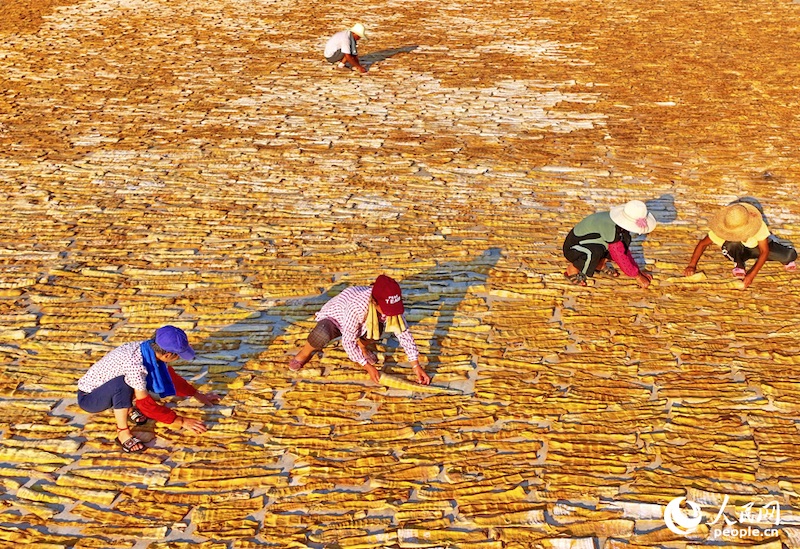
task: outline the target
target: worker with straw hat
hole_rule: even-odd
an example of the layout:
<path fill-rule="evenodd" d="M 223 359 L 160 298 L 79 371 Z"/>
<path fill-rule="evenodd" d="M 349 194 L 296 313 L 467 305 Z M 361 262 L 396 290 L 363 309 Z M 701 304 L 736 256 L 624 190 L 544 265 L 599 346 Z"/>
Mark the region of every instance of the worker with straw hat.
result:
<path fill-rule="evenodd" d="M 709 232 L 696 246 L 689 263 L 684 272 L 684 276 L 690 276 L 696 272 L 698 261 L 707 247 L 713 243 L 720 246 L 724 256 L 734 262 L 733 276 L 743 279 L 743 288 L 749 287 L 757 274 L 766 261 L 777 261 L 783 264 L 786 270 L 791 271 L 796 270 L 797 251 L 793 248 L 782 244 L 772 238 L 770 231 L 762 217 L 762 212 L 754 205 L 743 200 L 739 200 L 719 210 L 709 223 Z M 746 260 L 757 259 L 750 271 L 746 270 Z"/>

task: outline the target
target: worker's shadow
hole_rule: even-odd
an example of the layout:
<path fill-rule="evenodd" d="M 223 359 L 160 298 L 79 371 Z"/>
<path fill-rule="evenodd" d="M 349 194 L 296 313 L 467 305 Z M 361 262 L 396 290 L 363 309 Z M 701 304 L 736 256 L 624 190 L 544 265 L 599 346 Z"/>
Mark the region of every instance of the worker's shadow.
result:
<path fill-rule="evenodd" d="M 674 222 L 677 218 L 677 211 L 675 207 L 674 196 L 671 194 L 664 194 L 657 198 L 645 201 L 648 212 L 652 214 L 659 225 L 668 224 Z M 646 265 L 646 259 L 644 253 L 643 243 L 647 238 L 647 234 L 633 235 L 630 248 L 631 254 L 639 265 L 643 267 Z"/>
<path fill-rule="evenodd" d="M 463 262 L 443 262 L 435 267 L 410 276 L 401 282 L 404 295 L 409 303 L 408 309 L 419 316 L 419 309 L 424 310 L 424 318 L 437 318 L 429 342 L 428 365 L 426 369 L 430 375 L 435 375 L 439 363 L 436 357 L 446 354 L 457 354 L 458 346 L 451 341 L 449 337 L 455 317 L 468 291 L 472 287 L 485 285 L 490 271 L 497 263 L 501 257 L 501 250 L 497 248 L 489 248 L 480 255 L 471 260 Z M 383 340 L 383 346 L 392 351 L 387 354 L 384 366 L 390 368 L 400 362 L 402 352 L 398 354 L 399 343 L 395 337 Z"/>
<path fill-rule="evenodd" d="M 751 205 L 757 209 L 760 213 L 763 221 L 770 228 L 770 223 L 759 200 L 750 196 L 743 196 L 731 202 L 729 205 L 737 203 L 746 203 Z M 769 240 L 773 240 L 789 247 L 794 247 L 792 242 L 785 238 L 775 234 L 770 234 Z"/>
<path fill-rule="evenodd" d="M 403 53 L 408 53 L 418 48 L 418 45 L 411 45 L 398 48 L 383 50 L 366 54 L 360 57 L 361 63 L 368 69 L 372 66 L 398 54 Z"/>
<path fill-rule="evenodd" d="M 745 203 L 750 205 L 754 207 L 758 210 L 761 215 L 763 222 L 769 226 L 769 221 L 765 213 L 762 205 L 759 200 L 754 197 L 748 196 L 743 196 L 729 203 L 728 206 L 738 203 Z"/>
<path fill-rule="evenodd" d="M 276 299 L 276 305 L 266 310 L 252 312 L 250 318 L 227 326 L 211 334 L 196 347 L 203 371 L 193 377 L 188 371 L 186 376 L 196 383 L 210 382 L 217 393 L 225 393 L 227 388 L 242 387 L 257 377 L 262 378 L 257 384 L 270 384 L 270 378 L 284 378 L 288 375 L 297 375 L 288 371 L 288 360 L 300 349 L 314 324 L 314 315 L 326 302 L 352 284 L 336 283 L 313 297 Z M 428 373 L 435 376 L 439 354 L 448 354 L 443 346 L 457 348 L 448 339 L 458 309 L 471 287 L 484 285 L 490 271 L 501 258 L 500 248 L 490 248 L 478 256 L 466 261 L 446 261 L 406 277 L 396 276 L 402 288 L 407 315 L 413 333 L 415 323 L 414 318 L 424 319 L 437 318 L 432 330 L 429 323 L 417 330 L 432 335 L 427 345 L 418 345 L 429 360 Z M 389 372 L 406 359 L 395 337 L 383 337 L 378 346 L 388 350 L 383 367 Z M 319 358 L 312 358 L 307 368 L 319 367 Z M 337 341 L 328 345 L 323 353 L 341 344 Z"/>

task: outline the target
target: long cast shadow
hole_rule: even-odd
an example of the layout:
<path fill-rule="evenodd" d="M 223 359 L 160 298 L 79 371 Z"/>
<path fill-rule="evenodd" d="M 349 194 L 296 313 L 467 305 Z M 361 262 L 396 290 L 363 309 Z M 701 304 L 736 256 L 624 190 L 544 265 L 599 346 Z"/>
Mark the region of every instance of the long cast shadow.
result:
<path fill-rule="evenodd" d="M 763 207 L 761 203 L 757 198 L 750 196 L 743 196 L 731 202 L 730 205 L 740 202 L 749 204 L 755 207 L 760 212 L 763 222 L 770 228 L 770 224 Z M 774 240 L 782 244 L 790 247 L 794 247 L 793 243 L 787 239 L 776 235 L 774 233 L 770 235 L 769 240 Z M 772 180 L 771 175 L 769 178 L 765 177 L 765 179 Z M 773 232 L 771 228 L 769 232 Z"/>
<path fill-rule="evenodd" d="M 360 60 L 365 67 L 368 68 L 375 64 L 376 64 L 396 55 L 402 53 L 408 53 L 418 48 L 418 45 L 411 45 L 398 48 L 383 50 L 366 54 L 360 57 Z"/>
<path fill-rule="evenodd" d="M 657 198 L 644 201 L 649 212 L 652 213 L 659 225 L 673 223 L 677 218 L 677 211 L 675 207 L 674 196 L 671 194 L 664 194 Z M 646 264 L 643 246 L 643 242 L 647 239 L 647 234 L 642 235 L 633 235 L 630 249 L 632 255 L 639 265 L 644 267 Z M 657 226 L 655 231 L 659 230 Z"/>
<path fill-rule="evenodd" d="M 260 311 L 253 311 L 257 316 L 227 326 L 209 335 L 195 348 L 208 371 L 211 379 L 217 386 L 232 383 L 240 376 L 249 376 L 245 383 L 256 377 L 271 376 L 285 377 L 288 372 L 288 360 L 305 340 L 311 328 L 298 333 L 289 329 L 299 323 L 314 325 L 314 315 L 324 304 L 351 284 L 338 282 L 325 289 L 322 293 L 310 297 L 276 299 L 276 306 Z M 485 284 L 489 272 L 501 258 L 500 248 L 490 248 L 471 260 L 442 262 L 433 267 L 411 274 L 407 277 L 396 276 L 402 288 L 408 314 L 418 316 L 421 309 L 425 311 L 425 317 L 435 316 L 437 320 L 429 346 L 429 375 L 436 374 L 436 355 L 443 350 L 440 343 L 448 339 L 457 310 L 471 287 Z M 389 351 L 383 366 L 388 371 L 395 367 L 405 357 L 395 337 L 384 337 L 380 344 Z M 269 354 L 276 367 L 258 371 L 244 368 L 248 362 L 273 349 Z M 417 298 L 426 294 L 442 294 L 438 300 L 426 301 Z M 307 367 L 314 367 L 320 358 L 312 358 Z M 223 397 L 223 405 L 232 406 L 234 402 L 226 402 Z M 194 377 L 202 383 L 204 374 Z M 409 320 L 412 329 L 416 322 Z M 333 348 L 332 343 L 323 353 Z"/>
<path fill-rule="evenodd" d="M 434 293 L 441 293 L 446 296 L 432 304 L 426 304 L 426 310 L 432 305 L 436 308 L 429 315 L 435 315 L 437 320 L 433 333 L 433 338 L 429 343 L 431 352 L 429 358 L 431 365 L 428 369 L 432 379 L 436 372 L 436 356 L 442 352 L 441 342 L 447 341 L 453 325 L 453 321 L 459 307 L 471 287 L 485 284 L 489 272 L 497 263 L 501 256 L 501 250 L 495 247 L 487 249 L 479 256 L 469 262 L 444 262 L 436 268 L 426 270 L 406 278 L 407 285 L 427 284 L 427 291 Z M 394 351 L 386 358 L 385 366 L 397 364 L 399 342 L 394 338 L 384 342 L 384 346 Z M 412 299 L 416 292 L 412 290 L 407 293 Z"/>

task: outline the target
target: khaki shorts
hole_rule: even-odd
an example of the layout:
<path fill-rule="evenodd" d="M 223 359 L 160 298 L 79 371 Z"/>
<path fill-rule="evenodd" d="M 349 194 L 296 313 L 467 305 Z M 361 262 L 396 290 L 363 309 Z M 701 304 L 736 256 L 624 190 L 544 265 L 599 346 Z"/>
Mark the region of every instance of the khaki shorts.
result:
<path fill-rule="evenodd" d="M 336 63 L 342 61 L 344 58 L 344 54 L 341 50 L 337 50 L 332 56 L 328 57 L 326 57 L 326 60 L 330 63 Z"/>

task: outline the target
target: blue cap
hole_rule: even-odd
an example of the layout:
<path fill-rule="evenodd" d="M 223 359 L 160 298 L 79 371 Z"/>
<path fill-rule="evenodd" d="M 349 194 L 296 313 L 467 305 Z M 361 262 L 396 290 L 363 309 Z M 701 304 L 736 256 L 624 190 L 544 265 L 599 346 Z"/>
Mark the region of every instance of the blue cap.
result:
<path fill-rule="evenodd" d="M 189 344 L 187 334 L 182 330 L 174 326 L 168 325 L 160 328 L 156 331 L 155 337 L 155 341 L 157 345 L 167 352 L 178 354 L 181 358 L 188 361 L 195 358 L 195 353 Z"/>

